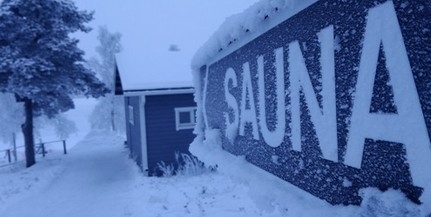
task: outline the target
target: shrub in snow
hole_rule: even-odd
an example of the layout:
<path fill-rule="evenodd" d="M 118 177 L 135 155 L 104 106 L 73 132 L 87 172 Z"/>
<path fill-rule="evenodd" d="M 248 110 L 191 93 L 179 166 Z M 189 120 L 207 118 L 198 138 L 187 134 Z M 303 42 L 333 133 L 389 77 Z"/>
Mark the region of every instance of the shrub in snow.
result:
<path fill-rule="evenodd" d="M 377 189 L 373 188 L 369 188 L 360 191 L 360 193 L 363 199 L 361 206 L 361 210 L 360 216 L 365 217 L 414 217 L 421 216 L 419 206 L 415 204 L 405 197 L 403 193 L 399 191 L 391 189 L 386 191 L 387 192 L 382 192 Z"/>
<path fill-rule="evenodd" d="M 206 167 L 203 162 L 199 161 L 195 156 L 188 154 L 182 153 L 178 153 L 178 151 L 175 155 L 176 162 L 177 168 L 171 164 L 167 164 L 163 161 L 157 164 L 158 165 L 158 169 L 163 173 L 163 177 L 170 177 L 174 175 L 181 176 L 196 176 L 210 172 L 215 171 L 216 167 Z"/>
<path fill-rule="evenodd" d="M 216 169 L 213 167 L 206 167 L 203 162 L 202 163 L 199 159 L 192 155 L 188 154 L 181 153 L 181 154 L 177 153 L 175 155 L 176 157 L 176 161 L 179 163 L 179 167 L 177 171 L 177 175 L 186 176 L 195 176 L 210 172 L 210 171 L 214 171 Z"/>
<path fill-rule="evenodd" d="M 174 172 L 175 170 L 173 165 L 171 164 L 167 164 L 163 161 L 162 161 L 158 163 L 157 164 L 158 168 L 162 173 L 164 178 L 165 177 L 171 177 L 175 174 Z"/>

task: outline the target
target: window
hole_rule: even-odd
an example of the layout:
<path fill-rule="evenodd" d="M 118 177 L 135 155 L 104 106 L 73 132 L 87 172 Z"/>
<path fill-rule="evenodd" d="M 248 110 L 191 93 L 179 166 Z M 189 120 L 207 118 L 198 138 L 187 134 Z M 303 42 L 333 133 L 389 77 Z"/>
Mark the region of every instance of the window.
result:
<path fill-rule="evenodd" d="M 133 125 L 134 125 L 134 111 L 133 106 L 129 105 L 128 107 L 129 113 L 129 123 Z"/>
<path fill-rule="evenodd" d="M 179 108 L 175 108 L 176 129 L 177 131 L 179 130 L 190 129 L 194 129 L 194 127 L 196 123 L 196 114 L 197 108 L 195 107 L 183 107 Z"/>

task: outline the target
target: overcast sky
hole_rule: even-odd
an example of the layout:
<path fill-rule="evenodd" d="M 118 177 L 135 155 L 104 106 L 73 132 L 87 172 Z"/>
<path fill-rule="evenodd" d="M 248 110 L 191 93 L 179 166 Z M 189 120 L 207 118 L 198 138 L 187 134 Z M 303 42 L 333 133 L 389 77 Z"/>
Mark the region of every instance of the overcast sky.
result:
<path fill-rule="evenodd" d="M 97 27 L 104 24 L 112 32 L 120 32 L 122 36 L 122 44 L 124 49 L 119 58 L 123 82 L 129 85 L 166 82 L 191 81 L 190 62 L 192 57 L 198 48 L 216 31 L 226 18 L 234 14 L 241 12 L 259 0 L 120 0 L 74 0 L 81 10 L 95 10 L 95 20 L 89 24 L 95 29 L 89 34 L 79 34 L 81 48 L 85 50 L 88 57 L 97 56 L 95 49 L 98 43 L 97 38 Z M 170 45 L 176 45 L 180 51 L 169 51 Z"/>

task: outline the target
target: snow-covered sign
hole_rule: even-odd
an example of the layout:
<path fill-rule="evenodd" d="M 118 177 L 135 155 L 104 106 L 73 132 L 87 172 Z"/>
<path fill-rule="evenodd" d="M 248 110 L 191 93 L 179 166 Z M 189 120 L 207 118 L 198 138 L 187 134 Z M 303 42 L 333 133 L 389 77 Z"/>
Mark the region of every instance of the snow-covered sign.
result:
<path fill-rule="evenodd" d="M 204 130 L 220 129 L 223 149 L 233 154 L 245 156 L 247 161 L 267 171 L 332 204 L 359 204 L 362 200 L 358 193 L 361 188 L 374 187 L 384 190 L 392 188 L 402 190 L 413 202 L 420 203 L 422 194 L 431 195 L 431 147 L 430 143 L 431 119 L 431 6 L 427 1 L 375 0 L 350 1 L 340 0 L 320 0 L 275 26 L 236 50 L 221 57 L 215 57 L 203 66 L 196 80 L 200 82 L 200 108 L 203 114 Z"/>

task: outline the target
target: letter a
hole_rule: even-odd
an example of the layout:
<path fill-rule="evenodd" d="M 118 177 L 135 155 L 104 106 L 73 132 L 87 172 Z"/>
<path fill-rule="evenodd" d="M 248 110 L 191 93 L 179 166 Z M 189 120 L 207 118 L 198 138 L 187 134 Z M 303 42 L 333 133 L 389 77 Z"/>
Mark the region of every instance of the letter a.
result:
<path fill-rule="evenodd" d="M 408 161 L 412 178 L 414 184 L 423 187 L 429 184 L 431 180 L 431 173 L 428 168 L 431 164 L 431 153 L 430 142 L 411 68 L 401 31 L 392 1 L 389 1 L 370 10 L 368 16 L 364 38 L 363 48 L 359 67 L 359 71 L 354 101 L 346 153 L 344 163 L 357 168 L 361 167 L 365 138 L 403 143 L 406 149 Z M 397 114 L 378 114 L 370 113 L 370 109 L 377 64 L 381 44 L 382 44 L 386 60 L 386 66 L 389 73 L 390 80 L 394 93 L 394 101 L 397 108 Z"/>

